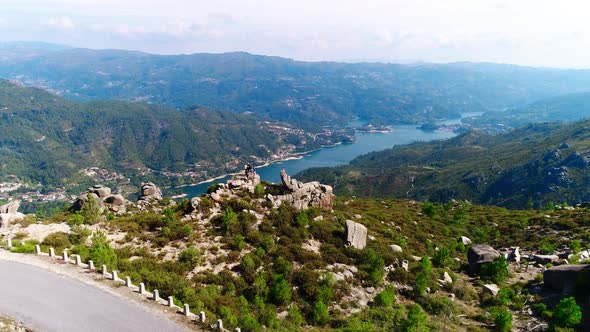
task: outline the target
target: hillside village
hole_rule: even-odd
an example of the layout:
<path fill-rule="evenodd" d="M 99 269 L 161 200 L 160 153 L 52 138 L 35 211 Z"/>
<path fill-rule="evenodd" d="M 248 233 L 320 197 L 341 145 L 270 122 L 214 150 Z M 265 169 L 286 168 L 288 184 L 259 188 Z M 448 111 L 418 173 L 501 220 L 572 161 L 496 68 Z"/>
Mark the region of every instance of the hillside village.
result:
<path fill-rule="evenodd" d="M 12 240 L 15 252 L 34 252 L 35 245 L 69 252 L 119 271 L 121 278 L 128 276 L 177 299 L 198 311 L 223 319 L 226 328 L 240 327 L 242 331 L 283 330 L 299 329 L 356 331 L 403 330 L 477 331 L 500 330 L 508 324 L 517 331 L 531 331 L 562 323 L 554 319 L 560 298 L 574 294 L 584 306 L 586 283 L 580 285 L 576 280 L 587 280 L 588 265 L 574 265 L 589 260 L 587 212 L 585 207 L 570 207 L 551 210 L 511 210 L 456 201 L 445 204 L 392 199 L 336 198 L 331 187 L 315 182 L 303 183 L 292 178 L 283 170 L 280 184 L 263 183 L 255 172 L 238 174 L 226 183 L 212 185 L 205 195 L 177 202 L 163 196 L 160 188 L 149 182 L 143 184 L 137 200 L 114 193 L 105 185 L 94 185 L 78 196 L 67 210 L 45 219 L 19 214 L 17 200 L 0 207 L 1 235 Z"/>

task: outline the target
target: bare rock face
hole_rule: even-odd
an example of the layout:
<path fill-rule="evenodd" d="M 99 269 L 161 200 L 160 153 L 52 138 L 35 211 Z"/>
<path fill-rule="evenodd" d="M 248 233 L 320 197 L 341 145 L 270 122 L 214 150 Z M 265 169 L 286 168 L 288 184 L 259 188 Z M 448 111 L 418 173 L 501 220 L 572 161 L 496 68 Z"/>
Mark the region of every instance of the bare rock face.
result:
<path fill-rule="evenodd" d="M 495 259 L 500 256 L 500 253 L 490 246 L 486 245 L 479 244 L 471 246 L 468 252 L 468 258 L 470 272 L 477 273 L 481 270 L 481 265 L 487 263 L 491 263 Z"/>
<path fill-rule="evenodd" d="M 10 223 L 24 219 L 24 214 L 17 211 L 20 206 L 20 201 L 15 200 L 8 203 L 4 205 L 0 206 L 0 227 L 6 227 L 10 225 Z"/>
<path fill-rule="evenodd" d="M 366 244 L 367 234 L 367 229 L 364 225 L 355 222 L 351 220 L 346 220 L 346 233 L 347 239 L 346 237 L 347 244 L 357 249 L 361 249 L 365 248 Z"/>
<path fill-rule="evenodd" d="M 576 293 L 577 289 L 590 289 L 590 264 L 579 264 L 575 265 L 564 265 L 553 267 L 544 271 L 543 278 L 544 285 L 550 288 L 572 294 Z M 590 294 L 586 294 L 587 298 L 590 298 Z"/>
<path fill-rule="evenodd" d="M 141 188 L 141 196 L 139 197 L 139 201 L 157 201 L 162 200 L 163 196 L 161 191 L 155 184 L 151 182 L 146 182 L 148 183 L 142 183 Z"/>
<path fill-rule="evenodd" d="M 487 284 L 483 286 L 482 291 L 483 294 L 489 294 L 495 297 L 499 293 L 500 289 L 496 284 Z"/>
<path fill-rule="evenodd" d="M 293 184 L 292 184 L 290 176 L 289 177 L 285 170 L 284 167 L 281 171 L 280 176 L 283 186 L 290 190 L 293 190 Z"/>

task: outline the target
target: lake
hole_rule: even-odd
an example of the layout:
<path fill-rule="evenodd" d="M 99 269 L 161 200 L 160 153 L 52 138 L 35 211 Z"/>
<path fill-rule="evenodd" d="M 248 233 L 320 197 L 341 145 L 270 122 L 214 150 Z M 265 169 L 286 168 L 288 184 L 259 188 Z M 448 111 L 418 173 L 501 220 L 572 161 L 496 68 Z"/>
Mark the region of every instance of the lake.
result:
<path fill-rule="evenodd" d="M 419 129 L 415 126 L 393 126 L 392 131 L 388 133 L 366 132 L 356 132 L 356 142 L 348 144 L 343 144 L 332 147 L 324 148 L 304 155 L 299 159 L 278 162 L 264 167 L 256 168 L 256 172 L 260 175 L 261 179 L 267 181 L 276 183 L 280 182 L 280 173 L 281 169 L 285 168 L 288 174 L 292 176 L 299 172 L 312 167 L 332 167 L 344 164 L 348 164 L 354 158 L 367 153 L 391 148 L 395 145 L 406 144 L 418 141 L 429 141 L 439 139 L 447 139 L 456 136 L 456 133 L 445 131 L 424 131 Z M 183 193 L 187 194 L 189 198 L 205 193 L 208 187 L 215 182 L 224 183 L 232 177 L 227 175 L 226 177 L 205 183 L 182 188 Z M 472 115 L 472 113 L 466 113 L 463 117 Z M 457 119 L 452 122 L 457 123 L 461 119 Z"/>

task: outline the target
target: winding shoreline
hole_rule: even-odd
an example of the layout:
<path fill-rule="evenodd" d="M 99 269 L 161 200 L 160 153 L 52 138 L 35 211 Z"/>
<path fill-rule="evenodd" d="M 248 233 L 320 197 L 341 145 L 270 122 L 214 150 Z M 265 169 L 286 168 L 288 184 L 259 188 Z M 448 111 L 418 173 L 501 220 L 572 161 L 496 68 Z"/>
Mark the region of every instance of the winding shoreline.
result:
<path fill-rule="evenodd" d="M 328 148 L 332 148 L 345 143 L 339 142 L 332 145 L 324 146 L 319 147 L 319 148 L 303 152 L 298 152 L 290 154 L 288 157 L 275 159 L 268 161 L 263 164 L 259 165 L 255 165 L 254 168 L 263 168 L 271 165 L 277 163 L 292 160 L 298 160 L 303 158 L 304 156 L 317 151 Z M 192 187 L 208 183 L 212 183 L 217 180 L 230 176 L 233 176 L 243 171 L 238 171 L 236 172 L 228 173 L 196 183 L 180 185 L 181 186 L 169 187 L 175 189 L 188 187 Z"/>

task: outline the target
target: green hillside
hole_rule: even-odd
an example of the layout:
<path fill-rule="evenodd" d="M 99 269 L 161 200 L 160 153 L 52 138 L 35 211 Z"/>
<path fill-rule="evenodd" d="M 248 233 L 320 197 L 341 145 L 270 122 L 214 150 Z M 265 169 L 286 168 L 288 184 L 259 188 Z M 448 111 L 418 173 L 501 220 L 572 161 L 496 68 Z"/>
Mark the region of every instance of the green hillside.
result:
<path fill-rule="evenodd" d="M 558 122 L 570 122 L 585 119 L 590 117 L 590 93 L 581 93 L 567 94 L 540 100 L 520 108 L 510 109 L 504 112 L 489 112 L 479 117 L 465 120 L 472 125 L 490 130 L 497 130 L 504 131 L 531 123 Z"/>
<path fill-rule="evenodd" d="M 128 177 L 147 169 L 156 171 L 185 172 L 192 169 L 198 179 L 233 171 L 240 167 L 245 160 L 265 160 L 280 151 L 315 149 L 322 144 L 321 140 L 311 140 L 304 132 L 293 130 L 296 134 L 284 134 L 272 129 L 273 123 L 260 122 L 255 116 L 241 115 L 232 112 L 198 108 L 179 110 L 145 104 L 136 104 L 114 101 L 77 104 L 38 89 L 25 88 L 0 80 L 0 178 L 13 175 L 30 182 L 53 186 L 66 184 L 82 167 L 102 167 L 119 171 Z M 169 179 L 156 172 L 150 176 L 160 178 L 160 183 L 169 183 Z"/>
<path fill-rule="evenodd" d="M 389 196 L 440 201 L 455 199 L 466 199 L 478 203 L 514 207 L 524 207 L 528 205 L 544 206 L 550 202 L 574 204 L 590 200 L 590 192 L 588 188 L 590 137 L 590 120 L 566 124 L 547 124 L 529 125 L 502 135 L 494 135 L 481 131 L 472 131 L 448 140 L 412 144 L 372 153 L 356 158 L 349 165 L 335 168 L 311 169 L 300 175 L 308 179 L 315 179 L 327 183 L 334 184 L 338 193 L 359 196 Z"/>

